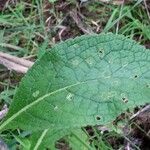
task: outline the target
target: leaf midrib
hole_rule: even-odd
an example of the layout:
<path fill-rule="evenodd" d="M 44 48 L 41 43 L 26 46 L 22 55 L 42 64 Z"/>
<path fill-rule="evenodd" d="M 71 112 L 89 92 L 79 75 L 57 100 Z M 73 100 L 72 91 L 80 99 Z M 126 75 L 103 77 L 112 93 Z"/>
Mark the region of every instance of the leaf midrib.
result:
<path fill-rule="evenodd" d="M 95 81 L 101 78 L 100 76 L 100 78 L 92 79 L 80 82 L 75 83 L 64 87 L 56 90 L 52 92 L 48 93 L 43 96 L 40 97 L 34 101 L 24 107 L 16 113 L 14 114 L 0 125 L 0 131 L 7 125 L 17 117 L 24 112 L 30 108 L 43 100 L 48 97 L 52 95 L 67 89 L 73 87 L 77 86 L 78 85 L 84 84 L 91 81 Z"/>

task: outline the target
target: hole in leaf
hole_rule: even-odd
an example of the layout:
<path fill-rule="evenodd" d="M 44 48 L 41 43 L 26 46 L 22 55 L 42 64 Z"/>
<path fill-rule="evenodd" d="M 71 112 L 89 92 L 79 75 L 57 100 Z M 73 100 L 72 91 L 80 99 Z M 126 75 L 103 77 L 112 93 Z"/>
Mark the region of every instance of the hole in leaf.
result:
<path fill-rule="evenodd" d="M 75 94 L 69 93 L 66 97 L 67 100 L 70 101 L 73 99 L 74 95 Z"/>
<path fill-rule="evenodd" d="M 96 120 L 100 120 L 102 118 L 100 116 L 96 116 Z"/>
<path fill-rule="evenodd" d="M 137 78 L 138 76 L 139 75 L 135 75 L 134 78 Z"/>
<path fill-rule="evenodd" d="M 124 103 L 127 103 L 128 101 L 128 99 L 124 97 L 122 99 Z"/>
<path fill-rule="evenodd" d="M 146 87 L 149 88 L 150 88 L 150 84 L 147 84 Z"/>
<path fill-rule="evenodd" d="M 104 56 L 104 50 L 103 49 L 99 49 L 98 52 L 100 57 L 103 58 Z"/>

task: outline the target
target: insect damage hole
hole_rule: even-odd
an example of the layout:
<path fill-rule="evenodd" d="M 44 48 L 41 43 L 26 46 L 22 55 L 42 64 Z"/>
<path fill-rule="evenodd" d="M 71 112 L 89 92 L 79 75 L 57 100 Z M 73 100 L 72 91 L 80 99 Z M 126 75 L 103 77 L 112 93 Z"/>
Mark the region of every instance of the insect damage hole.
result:
<path fill-rule="evenodd" d="M 96 116 L 96 120 L 98 121 L 102 119 L 101 118 L 100 116 Z"/>
<path fill-rule="evenodd" d="M 102 58 L 104 57 L 104 49 L 98 49 L 98 53 L 101 59 Z"/>
<path fill-rule="evenodd" d="M 149 88 L 150 88 L 150 84 L 147 84 L 146 87 Z"/>
<path fill-rule="evenodd" d="M 123 97 L 122 100 L 124 103 L 128 103 L 128 99 L 125 97 Z"/>
<path fill-rule="evenodd" d="M 100 51 L 98 52 L 102 54 L 104 52 L 102 50 L 98 50 Z"/>
<path fill-rule="evenodd" d="M 73 93 L 69 93 L 66 97 L 66 98 L 68 101 L 72 101 L 74 97 L 74 94 Z"/>
<path fill-rule="evenodd" d="M 135 75 L 134 78 L 138 78 L 138 75 Z"/>

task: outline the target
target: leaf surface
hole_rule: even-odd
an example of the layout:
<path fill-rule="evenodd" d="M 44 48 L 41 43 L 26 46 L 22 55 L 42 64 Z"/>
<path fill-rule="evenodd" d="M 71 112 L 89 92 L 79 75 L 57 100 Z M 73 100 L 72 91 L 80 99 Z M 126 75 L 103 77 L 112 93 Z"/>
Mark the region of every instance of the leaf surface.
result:
<path fill-rule="evenodd" d="M 34 65 L 28 72 L 23 79 L 16 93 L 8 114 L 6 118 L 0 126 L 0 130 L 7 129 L 21 128 L 22 129 L 35 131 L 47 129 L 51 127 L 59 129 L 80 128 L 81 126 L 103 124 L 113 121 L 113 119 L 128 108 L 130 108 L 150 102 L 150 51 L 139 45 L 135 42 L 120 35 L 106 34 L 99 35 L 88 35 L 79 37 L 56 45 L 50 51 L 45 53 Z"/>
<path fill-rule="evenodd" d="M 59 130 L 55 128 L 49 128 L 51 129 L 46 130 L 48 129 L 42 130 L 44 131 L 33 132 L 30 138 L 31 144 L 31 145 L 30 149 L 33 150 L 37 150 L 37 149 L 41 150 L 45 150 L 47 148 L 55 149 L 55 142 L 61 138 L 65 135 L 68 135 L 70 131 L 68 130 Z"/>
<path fill-rule="evenodd" d="M 91 147 L 90 144 L 88 135 L 81 129 L 75 129 L 77 130 L 73 130 L 69 136 L 67 136 L 67 141 L 69 142 L 69 146 L 70 146 L 72 150 L 80 150 L 78 149 L 85 150 L 95 150 L 95 148 Z"/>
<path fill-rule="evenodd" d="M 46 148 L 50 148 L 54 150 L 56 149 L 55 147 L 56 141 L 62 138 L 63 138 L 69 143 L 69 147 L 70 147 L 74 150 L 78 149 L 82 149 L 87 150 L 87 149 L 94 150 L 90 145 L 88 137 L 84 131 L 81 130 L 83 129 L 62 130 L 64 129 L 60 130 L 59 130 L 55 128 L 52 128 L 50 129 L 38 132 L 32 133 L 31 138 L 30 136 L 31 145 L 30 149 L 33 150 L 39 149 L 40 150 L 45 150 Z M 65 134 L 65 138 L 64 136 Z"/>

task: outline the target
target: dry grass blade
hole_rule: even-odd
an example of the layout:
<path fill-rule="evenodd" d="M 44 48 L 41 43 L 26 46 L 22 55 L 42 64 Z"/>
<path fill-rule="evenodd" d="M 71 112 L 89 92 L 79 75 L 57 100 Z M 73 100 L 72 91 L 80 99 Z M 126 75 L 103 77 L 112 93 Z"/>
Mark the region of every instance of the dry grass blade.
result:
<path fill-rule="evenodd" d="M 133 1 L 130 0 L 98 0 L 105 3 L 111 3 L 115 5 L 122 5 L 124 3 L 128 3 Z"/>
<path fill-rule="evenodd" d="M 10 55 L 2 52 L 0 52 L 0 64 L 4 65 L 6 67 L 10 70 L 13 70 L 20 73 L 26 73 L 29 68 L 33 65 L 33 62 L 32 62 L 28 60 L 22 59 L 24 58 L 19 58 L 15 56 Z"/>
<path fill-rule="evenodd" d="M 5 5 L 8 0 L 0 0 L 0 11 L 3 10 L 3 9 Z"/>
<path fill-rule="evenodd" d="M 0 120 L 3 119 L 6 115 L 8 111 L 8 108 L 6 104 L 5 104 L 0 112 Z"/>
<path fill-rule="evenodd" d="M 150 104 L 148 105 L 142 109 L 137 112 L 137 113 L 132 116 L 131 116 L 130 120 L 134 119 L 135 118 L 140 115 L 142 115 L 146 113 L 150 113 Z"/>
<path fill-rule="evenodd" d="M 86 23 L 82 21 L 77 11 L 75 10 L 74 10 L 70 12 L 70 15 L 75 22 L 78 27 L 83 33 L 87 34 L 91 34 L 94 32 L 90 29 L 91 28 L 87 26 L 89 25 L 84 24 Z"/>

